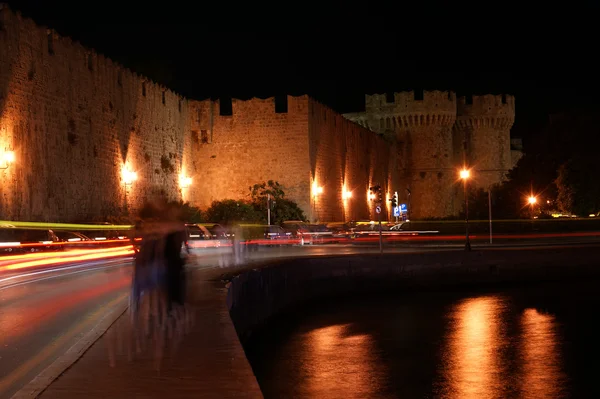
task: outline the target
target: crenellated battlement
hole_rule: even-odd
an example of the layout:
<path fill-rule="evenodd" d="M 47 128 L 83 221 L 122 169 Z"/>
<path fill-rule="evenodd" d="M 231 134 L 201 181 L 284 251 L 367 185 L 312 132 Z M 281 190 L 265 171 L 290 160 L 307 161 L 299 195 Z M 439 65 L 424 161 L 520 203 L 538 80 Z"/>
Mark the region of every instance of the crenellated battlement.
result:
<path fill-rule="evenodd" d="M 381 94 L 365 95 L 366 112 L 386 111 L 392 113 L 406 112 L 427 114 L 428 113 L 435 113 L 439 110 L 452 112 L 456 112 L 456 96 L 454 92 L 440 91 L 415 91 L 397 92 L 393 93 L 393 98 L 386 94 Z M 390 102 L 387 100 L 394 100 Z"/>
<path fill-rule="evenodd" d="M 123 87 L 134 84 L 139 85 L 138 89 L 143 96 L 154 97 L 169 105 L 187 101 L 183 96 L 152 80 L 135 72 L 110 58 L 92 49 L 86 47 L 79 42 L 68 37 L 62 36 L 52 29 L 38 24 L 30 18 L 25 17 L 18 11 L 14 11 L 5 3 L 0 3 L 0 41 L 5 34 L 9 38 L 15 35 L 27 37 L 32 48 L 42 54 L 42 58 L 50 62 L 54 58 L 63 65 L 68 65 L 68 69 L 82 69 L 87 68 L 90 72 L 105 75 L 113 75 L 114 84 Z M 15 49 L 18 53 L 21 49 Z"/>
<path fill-rule="evenodd" d="M 464 116 L 475 117 L 499 117 L 506 118 L 506 117 L 514 119 L 515 111 L 515 100 L 514 96 L 505 94 L 501 95 L 497 95 L 487 94 L 488 95 L 474 96 L 462 96 L 457 99 L 457 114 L 459 118 Z"/>

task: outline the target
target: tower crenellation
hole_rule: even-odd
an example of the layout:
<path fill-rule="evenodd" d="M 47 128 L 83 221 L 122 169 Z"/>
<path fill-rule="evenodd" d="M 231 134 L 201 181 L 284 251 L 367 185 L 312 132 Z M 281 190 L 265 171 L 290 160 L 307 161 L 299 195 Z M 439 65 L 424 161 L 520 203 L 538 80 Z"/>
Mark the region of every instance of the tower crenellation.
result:
<path fill-rule="evenodd" d="M 401 149 L 402 156 L 398 167 L 404 177 L 404 184 L 411 188 L 413 195 L 413 217 L 431 216 L 439 217 L 458 212 L 460 207 L 454 185 L 456 169 L 465 162 L 478 171 L 475 185 L 485 186 L 501 182 L 512 165 L 510 153 L 510 130 L 515 120 L 515 97 L 509 94 L 468 96 L 457 97 L 453 91 L 406 91 L 393 93 L 365 95 L 365 112 L 344 115 L 349 119 L 378 133 L 393 136 Z"/>
<path fill-rule="evenodd" d="M 501 95 L 493 95 L 489 94 L 480 96 L 464 96 L 457 99 L 457 125 L 461 126 L 483 126 L 501 129 L 510 129 L 514 123 L 515 113 L 515 101 L 514 96 L 505 94 Z"/>
<path fill-rule="evenodd" d="M 499 95 L 488 94 L 479 96 L 468 96 L 460 97 L 457 102 L 457 119 L 454 128 L 453 136 L 455 151 L 455 158 L 461 159 L 472 167 L 476 168 L 478 177 L 476 184 L 482 187 L 488 187 L 503 180 L 512 166 L 510 147 L 510 130 L 514 123 L 515 117 L 515 96 L 505 94 Z"/>

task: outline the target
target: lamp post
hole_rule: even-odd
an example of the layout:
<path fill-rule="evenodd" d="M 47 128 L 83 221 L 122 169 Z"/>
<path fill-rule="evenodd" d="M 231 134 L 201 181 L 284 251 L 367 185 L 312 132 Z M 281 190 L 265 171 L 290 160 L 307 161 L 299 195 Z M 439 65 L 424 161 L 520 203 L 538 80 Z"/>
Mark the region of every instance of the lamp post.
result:
<path fill-rule="evenodd" d="M 489 228 L 490 244 L 492 244 L 492 214 L 491 195 L 491 186 L 489 186 L 488 189 L 488 203 L 489 223 Z"/>
<path fill-rule="evenodd" d="M 534 207 L 537 202 L 537 198 L 533 195 L 530 195 L 528 198 L 528 202 L 530 206 L 530 213 L 532 232 L 534 229 Z"/>
<path fill-rule="evenodd" d="M 408 196 L 408 200 L 407 217 L 407 221 L 410 221 L 410 216 L 412 211 L 411 202 L 411 190 L 408 188 L 406 188 L 406 189 Z"/>
<path fill-rule="evenodd" d="M 465 250 L 470 252 L 471 246 L 469 234 L 469 227 L 468 204 L 468 200 L 467 183 L 470 176 L 470 171 L 464 167 L 460 172 L 460 177 L 463 181 L 464 185 L 465 207 L 465 223 L 466 229 L 465 236 L 466 240 L 465 245 Z"/>

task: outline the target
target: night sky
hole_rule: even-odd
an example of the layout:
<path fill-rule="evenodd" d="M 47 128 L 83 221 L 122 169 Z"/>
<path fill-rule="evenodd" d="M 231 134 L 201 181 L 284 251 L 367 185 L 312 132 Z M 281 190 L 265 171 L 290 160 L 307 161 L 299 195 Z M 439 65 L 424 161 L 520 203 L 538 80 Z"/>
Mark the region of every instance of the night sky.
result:
<path fill-rule="evenodd" d="M 340 112 L 361 111 L 365 93 L 408 90 L 415 88 L 453 90 L 460 94 L 509 93 L 517 96 L 517 121 L 513 134 L 524 136 L 552 112 L 598 104 L 600 89 L 599 5 L 573 2 L 554 8 L 547 3 L 535 10 L 525 3 L 482 2 L 483 8 L 445 6 L 425 1 L 422 9 L 409 8 L 402 2 L 293 2 L 276 2 L 274 7 L 255 2 L 222 3 L 217 7 L 208 2 L 183 3 L 173 2 L 131 4 L 102 2 L 7 1 L 11 7 L 64 35 L 70 36 L 137 71 L 165 84 L 181 94 L 194 98 L 230 96 L 237 98 L 266 97 L 278 94 L 309 94 Z"/>

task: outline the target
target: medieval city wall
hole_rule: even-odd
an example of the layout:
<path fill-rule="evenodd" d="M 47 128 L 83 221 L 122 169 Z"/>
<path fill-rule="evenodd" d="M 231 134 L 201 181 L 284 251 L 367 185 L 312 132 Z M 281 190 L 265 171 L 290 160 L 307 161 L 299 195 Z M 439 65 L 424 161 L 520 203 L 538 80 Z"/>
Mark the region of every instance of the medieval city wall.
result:
<path fill-rule="evenodd" d="M 249 187 L 255 184 L 273 180 L 283 185 L 286 197 L 297 202 L 307 212 L 310 208 L 310 183 L 308 125 L 308 108 L 309 100 L 307 96 L 294 97 L 288 95 L 281 105 L 288 105 L 276 111 L 275 98 L 243 100 L 233 99 L 229 115 L 221 115 L 221 101 L 190 101 L 190 107 L 192 144 L 191 153 L 192 157 L 191 168 L 194 178 L 194 183 L 190 189 L 190 196 L 193 204 L 205 209 L 214 201 L 225 199 L 248 199 L 250 192 Z"/>
<path fill-rule="evenodd" d="M 312 192 L 311 220 L 338 221 L 373 219 L 377 217 L 374 211 L 375 202 L 368 199 L 369 187 L 378 184 L 382 186 L 384 204 L 382 208 L 382 220 L 387 220 L 390 209 L 387 195 L 392 188 L 393 169 L 396 165 L 394 143 L 368 129 L 348 120 L 341 115 L 314 100 L 309 100 L 309 122 L 311 180 L 313 185 L 323 188 L 323 193 L 318 195 Z M 350 197 L 344 196 L 344 192 L 351 193 Z"/>
<path fill-rule="evenodd" d="M 185 171 L 189 136 L 183 135 L 188 130 L 188 101 L 175 93 L 140 76 L 85 47 L 14 13 L 4 7 L 0 12 L 0 152 L 15 151 L 15 163 L 0 172 L 0 219 L 48 221 L 77 221 L 104 220 L 108 217 L 136 210 L 153 187 L 161 187 L 173 200 L 181 197 L 177 174 Z M 121 171 L 125 165 L 138 174 L 138 180 L 127 186 L 123 183 Z"/>

